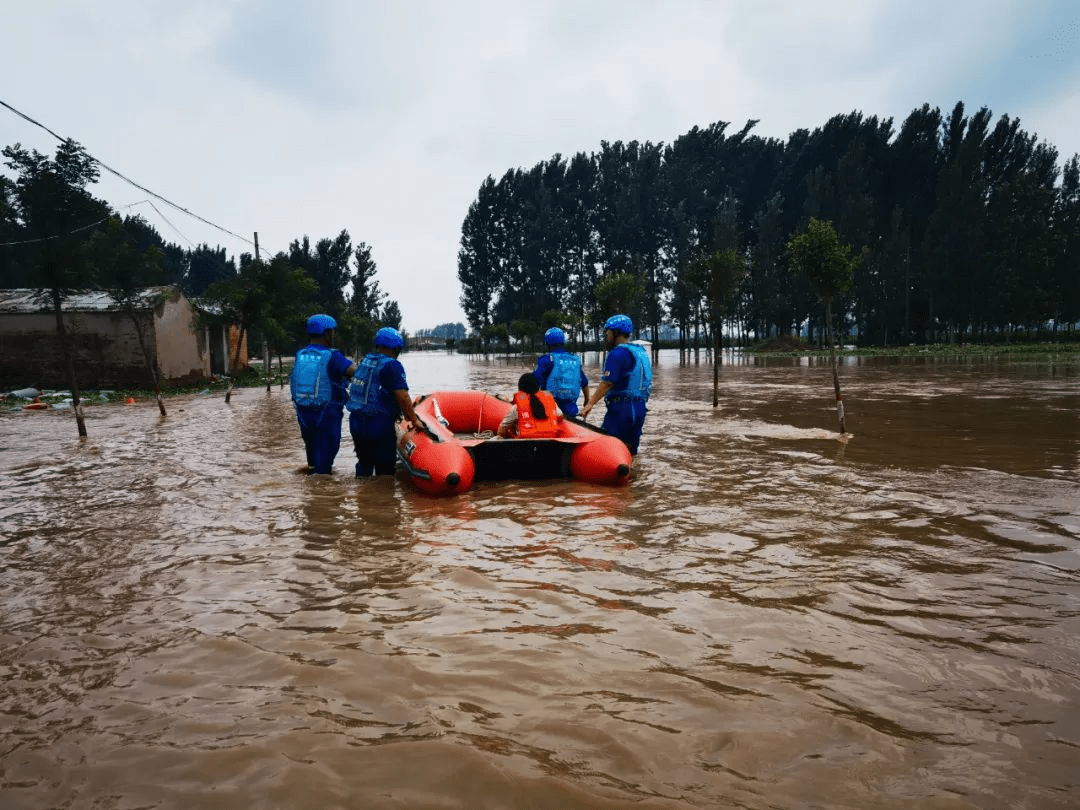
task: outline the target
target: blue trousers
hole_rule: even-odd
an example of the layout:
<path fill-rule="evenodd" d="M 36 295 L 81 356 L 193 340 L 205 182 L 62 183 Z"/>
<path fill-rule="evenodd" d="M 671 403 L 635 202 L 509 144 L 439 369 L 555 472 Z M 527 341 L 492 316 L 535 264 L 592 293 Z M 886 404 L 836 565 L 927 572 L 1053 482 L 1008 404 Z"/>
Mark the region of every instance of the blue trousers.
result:
<path fill-rule="evenodd" d="M 570 400 L 564 399 L 556 399 L 556 403 L 566 417 L 573 417 L 577 416 L 579 409 L 577 403 L 577 399 Z"/>
<path fill-rule="evenodd" d="M 618 399 L 606 402 L 606 413 L 601 427 L 606 432 L 617 437 L 625 443 L 633 456 L 637 454 L 647 410 L 645 401 L 640 399 Z"/>
<path fill-rule="evenodd" d="M 366 477 L 374 475 L 392 475 L 395 471 L 397 457 L 394 421 L 390 416 L 364 415 L 358 412 L 352 412 L 349 419 L 350 433 L 352 437 L 357 459 L 355 470 L 356 477 Z"/>
<path fill-rule="evenodd" d="M 296 407 L 297 418 L 304 443 L 308 466 L 314 474 L 330 474 L 335 459 L 340 447 L 342 411 L 342 406 L 337 403 L 316 407 Z"/>

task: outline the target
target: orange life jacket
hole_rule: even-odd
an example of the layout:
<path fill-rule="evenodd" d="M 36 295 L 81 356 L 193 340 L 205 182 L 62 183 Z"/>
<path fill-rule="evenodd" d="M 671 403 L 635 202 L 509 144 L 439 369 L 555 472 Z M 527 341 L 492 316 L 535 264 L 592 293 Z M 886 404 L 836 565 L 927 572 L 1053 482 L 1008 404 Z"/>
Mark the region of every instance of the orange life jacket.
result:
<path fill-rule="evenodd" d="M 523 438 L 550 438 L 559 435 L 562 419 L 557 414 L 557 406 L 549 391 L 539 391 L 536 395 L 544 405 L 547 417 L 541 420 L 534 417 L 532 413 L 529 394 L 519 391 L 514 394 L 514 403 L 518 411 L 517 436 Z"/>

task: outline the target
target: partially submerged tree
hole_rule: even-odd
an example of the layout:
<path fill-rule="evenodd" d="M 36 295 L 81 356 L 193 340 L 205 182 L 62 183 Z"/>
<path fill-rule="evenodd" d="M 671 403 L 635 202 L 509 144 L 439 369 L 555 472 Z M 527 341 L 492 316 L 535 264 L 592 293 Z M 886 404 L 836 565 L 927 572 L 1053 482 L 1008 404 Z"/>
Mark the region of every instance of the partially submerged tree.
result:
<path fill-rule="evenodd" d="M 807 279 L 825 304 L 826 337 L 830 348 L 835 396 L 841 433 L 845 433 L 845 420 L 843 403 L 839 383 L 832 325 L 832 303 L 840 295 L 851 289 L 855 270 L 862 258 L 854 255 L 850 246 L 841 244 L 834 228 L 830 222 L 811 218 L 804 231 L 792 237 L 787 246 L 792 269 Z"/>
<path fill-rule="evenodd" d="M 160 283 L 162 253 L 155 245 L 141 252 L 129 241 L 124 225 L 118 217 L 112 216 L 90 241 L 90 253 L 98 269 L 99 277 L 107 288 L 111 297 L 133 324 L 144 363 L 155 394 L 161 417 L 167 414 L 161 391 L 158 364 L 146 332 L 146 321 L 142 314 L 148 304 L 155 305 L 165 296 L 161 293 L 153 300 L 147 300 L 146 289 Z"/>
<path fill-rule="evenodd" d="M 96 182 L 99 174 L 95 161 L 75 141 L 68 139 L 60 144 L 53 160 L 34 150 L 27 151 L 18 144 L 2 149 L 6 165 L 19 175 L 7 192 L 7 203 L 28 237 L 39 244 L 33 255 L 34 286 L 43 290 L 43 302 L 51 306 L 64 357 L 66 375 L 72 395 L 73 408 L 80 438 L 87 435 L 75 367 L 73 343 L 62 313 L 63 302 L 74 292 L 94 286 L 94 267 L 87 257 L 85 249 L 88 231 L 106 219 L 109 213 L 107 205 L 90 194 L 85 187 Z"/>
<path fill-rule="evenodd" d="M 749 270 L 747 260 L 734 249 L 729 248 L 695 260 L 690 265 L 690 276 L 705 294 L 713 342 L 713 408 L 719 405 L 719 368 L 722 362 L 722 339 L 724 314 L 731 304 L 735 295 L 745 279 Z"/>

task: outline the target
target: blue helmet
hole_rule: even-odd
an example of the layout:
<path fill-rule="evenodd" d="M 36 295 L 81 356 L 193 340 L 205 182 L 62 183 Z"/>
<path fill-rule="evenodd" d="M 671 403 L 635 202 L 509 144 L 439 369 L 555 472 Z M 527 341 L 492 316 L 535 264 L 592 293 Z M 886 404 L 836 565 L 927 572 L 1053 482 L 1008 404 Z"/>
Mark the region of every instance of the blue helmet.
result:
<path fill-rule="evenodd" d="M 550 346 L 566 344 L 566 337 L 564 331 L 558 327 L 552 327 L 547 330 L 544 335 L 544 341 L 546 345 Z"/>
<path fill-rule="evenodd" d="M 606 330 L 610 330 L 628 335 L 632 334 L 633 330 L 633 324 L 631 319 L 627 315 L 618 314 L 609 317 L 602 327 Z"/>
<path fill-rule="evenodd" d="M 374 344 L 377 347 L 381 346 L 393 349 L 404 347 L 404 339 L 398 330 L 390 327 L 382 327 L 375 333 Z"/>
<path fill-rule="evenodd" d="M 322 335 L 326 331 L 338 327 L 335 319 L 328 315 L 322 314 L 317 314 L 310 317 L 307 321 L 307 331 L 309 335 Z"/>

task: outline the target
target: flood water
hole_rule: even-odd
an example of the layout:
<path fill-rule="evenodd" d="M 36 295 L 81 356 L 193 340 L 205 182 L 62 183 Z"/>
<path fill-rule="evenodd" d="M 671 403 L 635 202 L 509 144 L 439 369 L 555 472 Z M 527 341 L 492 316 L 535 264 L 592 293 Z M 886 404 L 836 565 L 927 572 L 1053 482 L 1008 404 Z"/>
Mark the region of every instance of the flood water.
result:
<path fill-rule="evenodd" d="M 79 441 L 71 411 L 0 413 L 0 808 L 1076 808 L 1080 797 L 1080 359 L 845 360 L 840 372 L 847 411 L 847 441 L 838 436 L 830 369 L 803 359 L 724 358 L 720 408 L 712 408 L 712 366 L 663 351 L 632 484 L 616 490 L 564 481 L 480 483 L 467 495 L 443 500 L 420 495 L 402 475 L 357 482 L 347 432 L 333 477 L 302 476 L 303 451 L 286 388 L 171 399 L 164 420 L 153 402 L 87 408 L 88 439 Z M 511 393 L 526 360 L 411 353 L 403 356 L 413 395 L 451 387 Z M 597 381 L 599 356 L 588 355 L 587 374 Z"/>

